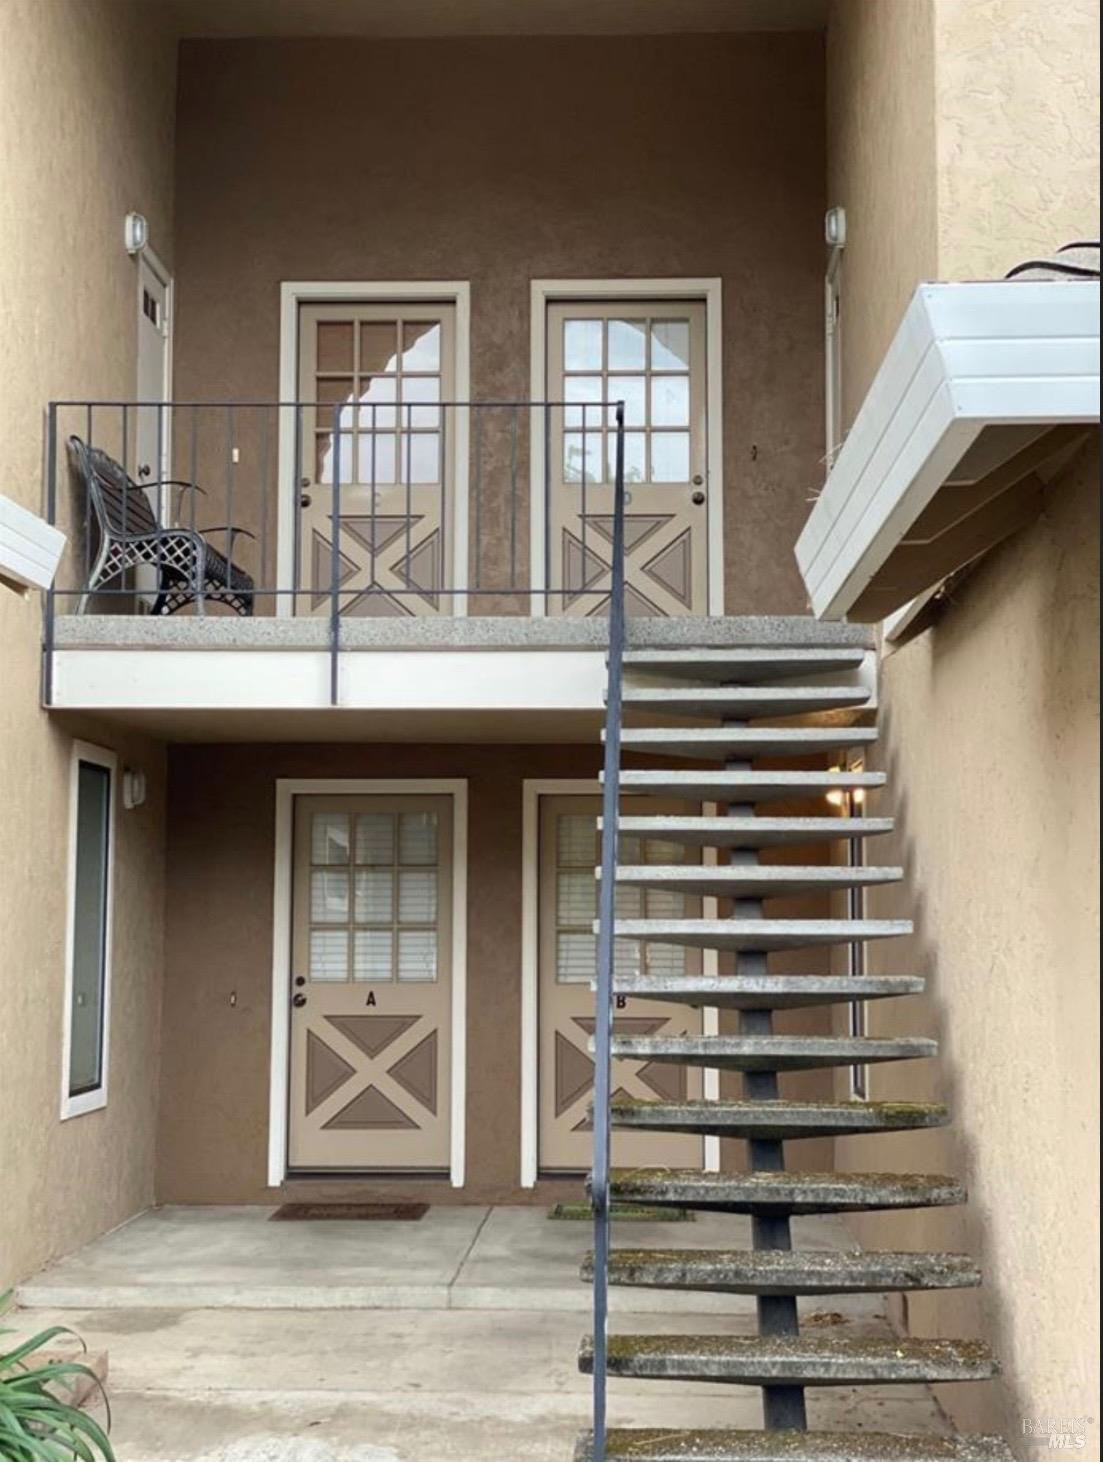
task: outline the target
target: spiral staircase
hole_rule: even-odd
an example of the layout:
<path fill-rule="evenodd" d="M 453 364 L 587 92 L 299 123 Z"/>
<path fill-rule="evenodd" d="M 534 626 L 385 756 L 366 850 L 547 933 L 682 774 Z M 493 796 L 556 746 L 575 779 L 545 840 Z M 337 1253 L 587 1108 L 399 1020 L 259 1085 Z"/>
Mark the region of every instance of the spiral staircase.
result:
<path fill-rule="evenodd" d="M 595 1167 L 593 1195 L 600 1222 L 619 1202 L 749 1217 L 752 1247 L 711 1250 L 595 1248 L 582 1273 L 595 1289 L 599 1330 L 581 1344 L 580 1369 L 600 1372 L 593 1429 L 578 1440 L 575 1462 L 1008 1462 L 1012 1455 L 1002 1438 L 809 1430 L 807 1388 L 986 1381 L 998 1367 L 984 1343 L 962 1339 L 836 1338 L 802 1325 L 799 1298 L 959 1288 L 980 1284 L 977 1264 L 965 1254 L 801 1250 L 792 1246 L 795 1216 L 960 1205 L 967 1196 L 958 1178 L 937 1174 L 810 1172 L 790 1168 L 785 1145 L 793 1139 L 898 1132 L 946 1124 L 946 1107 L 926 1102 L 786 1100 L 780 1082 L 786 1072 L 933 1058 L 937 1043 L 921 1036 L 781 1035 L 774 1014 L 795 1008 L 898 998 L 923 990 L 915 975 L 772 974 L 769 955 L 899 937 L 912 932 L 909 920 L 767 918 L 763 902 L 775 897 L 886 884 L 903 878 L 900 868 L 768 861 L 771 849 L 822 849 L 840 838 L 865 840 L 891 830 L 891 819 L 862 815 L 789 816 L 783 809 L 834 793 L 871 794 L 886 781 L 880 772 L 821 769 L 876 738 L 876 727 L 855 723 L 869 692 L 854 682 L 863 649 L 773 643 L 735 648 L 624 649 L 612 654 L 606 776 L 620 792 L 715 806 L 719 814 L 620 817 L 619 832 L 715 853 L 719 861 L 613 867 L 616 887 L 657 887 L 712 901 L 724 918 L 622 919 L 605 909 L 606 935 L 718 951 L 726 973 L 692 977 L 608 971 L 606 1056 L 740 1073 L 740 1100 L 627 1100 L 608 1096 L 608 1081 L 595 1088 L 614 1135 L 646 1131 L 742 1139 L 746 1144 L 746 1172 Z M 763 1429 L 604 1429 L 605 1376 L 616 1379 L 711 1382 L 762 1389 Z M 756 1297 L 757 1335 L 611 1333 L 604 1323 L 606 1287 L 611 1286 Z M 617 1034 L 610 1009 L 619 996 L 719 1008 L 724 1034 L 673 1037 Z M 622 753 L 660 755 L 674 769 L 620 770 Z M 676 1413 L 692 1415 L 692 1395 Z"/>

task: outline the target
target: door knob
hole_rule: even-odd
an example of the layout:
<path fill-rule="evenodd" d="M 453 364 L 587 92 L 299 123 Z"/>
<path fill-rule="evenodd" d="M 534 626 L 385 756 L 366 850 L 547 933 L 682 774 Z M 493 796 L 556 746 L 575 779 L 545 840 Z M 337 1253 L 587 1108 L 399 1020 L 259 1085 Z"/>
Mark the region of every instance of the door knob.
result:
<path fill-rule="evenodd" d="M 301 1008 L 306 1005 L 307 1001 L 306 995 L 302 993 L 298 993 L 293 996 L 292 1003 L 294 1007 Z"/>
<path fill-rule="evenodd" d="M 691 498 L 692 503 L 696 505 L 700 505 L 704 504 L 706 500 L 706 494 L 702 491 L 696 491 L 692 493 Z"/>
<path fill-rule="evenodd" d="M 312 501 L 311 495 L 306 492 L 302 492 L 300 498 L 300 506 L 303 508 L 310 508 Z"/>

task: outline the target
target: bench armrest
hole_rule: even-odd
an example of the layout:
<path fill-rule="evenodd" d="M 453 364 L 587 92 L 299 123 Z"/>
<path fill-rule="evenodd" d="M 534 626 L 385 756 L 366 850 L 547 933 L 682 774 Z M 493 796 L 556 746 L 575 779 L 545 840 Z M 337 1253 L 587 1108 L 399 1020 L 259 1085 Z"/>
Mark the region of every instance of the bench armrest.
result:
<path fill-rule="evenodd" d="M 255 540 L 257 535 L 252 531 L 232 525 L 217 525 L 199 528 L 197 531 L 205 535 L 213 533 L 228 533 L 233 537 L 237 535 L 247 536 Z"/>

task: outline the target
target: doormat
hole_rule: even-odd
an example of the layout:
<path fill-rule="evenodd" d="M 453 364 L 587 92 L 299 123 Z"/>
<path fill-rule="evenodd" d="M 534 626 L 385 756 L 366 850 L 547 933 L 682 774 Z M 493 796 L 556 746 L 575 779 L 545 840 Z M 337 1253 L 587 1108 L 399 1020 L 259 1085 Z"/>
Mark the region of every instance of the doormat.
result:
<path fill-rule="evenodd" d="M 318 1220 L 367 1221 L 418 1221 L 428 1212 L 429 1205 L 424 1203 L 299 1203 L 283 1204 L 270 1215 L 270 1221 Z"/>
<path fill-rule="evenodd" d="M 611 1205 L 611 1218 L 615 1221 L 677 1222 L 694 1222 L 697 1214 L 684 1208 L 635 1205 L 615 1203 Z M 593 1220 L 593 1209 L 589 1203 L 581 1202 L 556 1203 L 548 1212 L 548 1218 L 555 1220 Z"/>

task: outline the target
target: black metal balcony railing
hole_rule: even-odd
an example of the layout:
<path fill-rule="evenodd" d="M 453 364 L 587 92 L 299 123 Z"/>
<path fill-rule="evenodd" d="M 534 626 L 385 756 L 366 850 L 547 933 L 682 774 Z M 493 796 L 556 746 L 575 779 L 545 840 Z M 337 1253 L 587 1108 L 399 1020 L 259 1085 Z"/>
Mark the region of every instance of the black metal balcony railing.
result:
<path fill-rule="evenodd" d="M 384 403 L 342 402 L 188 402 L 58 401 L 48 407 L 47 517 L 69 537 L 64 562 L 47 600 L 47 648 L 59 613 L 311 616 L 329 621 L 334 658 L 340 645 L 341 622 L 351 616 L 608 614 L 612 580 L 610 540 L 618 441 L 624 441 L 614 402 L 521 401 Z"/>
<path fill-rule="evenodd" d="M 611 514 L 616 432 L 613 402 L 507 401 L 388 404 L 340 402 L 58 402 L 48 408 L 47 517 L 71 538 L 71 548 L 55 590 L 60 613 L 87 599 L 100 548 L 96 506 L 78 475 L 66 471 L 67 445 L 73 437 L 113 459 L 145 499 L 159 529 L 198 532 L 225 558 L 240 557 L 253 585 L 252 613 L 314 612 L 320 595 L 336 594 L 343 611 L 365 597 L 417 601 L 407 612 L 456 612 L 464 601 L 492 601 L 477 612 L 529 613 L 534 597 L 594 603 L 608 597 L 610 579 L 590 584 L 583 564 L 552 558 L 548 528 L 554 484 L 575 495 L 580 537 L 598 542 L 591 522 L 604 509 Z M 125 576 L 95 584 L 95 596 L 109 612 L 148 612 L 141 588 Z M 396 543 L 408 560 L 427 531 L 442 538 L 424 558 L 425 581 L 403 583 L 414 571 L 388 550 Z M 323 519 L 339 522 L 340 532 L 325 532 L 335 578 L 330 583 L 310 539 Z M 529 544 L 535 514 L 543 520 L 544 561 L 535 566 Z M 543 464 L 540 499 L 531 492 L 532 454 L 538 441 Z M 213 609 L 198 584 L 192 612 Z M 346 559 L 351 545 L 362 541 L 364 555 L 352 565 Z M 130 528 L 137 534 L 146 515 L 131 508 Z M 553 440 L 563 461 L 553 463 Z"/>

